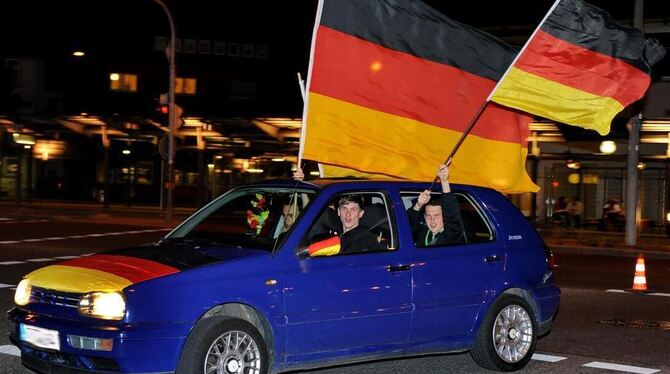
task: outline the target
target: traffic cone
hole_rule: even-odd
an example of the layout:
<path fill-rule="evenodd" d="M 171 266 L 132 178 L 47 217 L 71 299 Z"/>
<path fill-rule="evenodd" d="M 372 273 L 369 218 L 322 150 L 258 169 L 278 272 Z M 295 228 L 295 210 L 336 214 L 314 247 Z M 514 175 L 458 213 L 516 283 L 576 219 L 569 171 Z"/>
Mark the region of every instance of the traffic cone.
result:
<path fill-rule="evenodd" d="M 640 253 L 637 258 L 632 288 L 625 290 L 629 292 L 642 293 L 650 293 L 655 292 L 647 288 L 645 263 L 643 255 Z"/>

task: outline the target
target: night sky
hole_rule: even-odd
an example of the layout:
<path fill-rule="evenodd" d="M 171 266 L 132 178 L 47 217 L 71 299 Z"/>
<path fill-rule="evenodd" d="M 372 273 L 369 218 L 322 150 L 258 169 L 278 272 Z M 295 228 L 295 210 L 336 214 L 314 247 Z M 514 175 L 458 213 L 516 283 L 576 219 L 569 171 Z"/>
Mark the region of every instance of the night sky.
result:
<path fill-rule="evenodd" d="M 0 2 L 0 53 L 9 51 L 26 55 L 42 55 L 66 53 L 75 48 L 82 48 L 93 54 L 108 55 L 132 53 L 147 46 L 147 40 L 151 41 L 155 35 L 168 35 L 168 23 L 158 4 L 151 0 L 103 0 L 89 1 L 75 0 L 53 1 L 22 0 Z M 185 38 L 238 41 L 242 43 L 262 43 L 270 45 L 274 56 L 305 71 L 317 0 L 265 1 L 253 0 L 233 1 L 174 0 L 166 2 L 172 10 L 178 37 Z M 425 1 L 456 20 L 481 28 L 493 25 L 523 26 L 525 31 L 516 31 L 514 27 L 493 31 L 500 36 L 511 33 L 528 33 L 540 20 L 552 4 L 551 0 L 499 1 L 479 1 L 471 2 L 436 0 Z M 601 0 L 590 2 L 606 9 L 617 19 L 631 19 L 633 12 L 633 0 Z M 666 0 L 647 0 L 645 11 L 647 18 L 664 18 L 669 21 Z"/>
<path fill-rule="evenodd" d="M 19 0 L 13 1 L 0 1 L 0 57 L 28 57 L 43 58 L 56 66 L 64 66 L 74 62 L 71 52 L 78 48 L 87 52 L 86 59 L 102 61 L 120 66 L 125 62 L 147 63 L 159 69 L 167 69 L 167 60 L 153 50 L 154 37 L 170 35 L 167 19 L 160 6 L 152 0 L 65 0 L 61 1 Z M 257 0 L 229 1 L 181 0 L 165 0 L 173 14 L 178 38 L 183 38 L 268 45 L 270 61 L 278 78 L 276 85 L 287 86 L 277 91 L 290 93 L 292 105 L 280 104 L 290 112 L 299 113 L 301 104 L 296 84 L 296 72 L 307 76 L 310 45 L 318 0 L 261 1 Z M 551 6 L 551 0 L 483 1 L 425 0 L 430 4 L 453 19 L 484 30 L 500 37 L 516 36 L 516 47 L 520 47 Z M 628 23 L 632 19 L 634 0 L 591 0 L 592 4 L 602 7 L 611 13 L 614 18 Z M 646 0 L 645 17 L 670 22 L 670 10 L 667 0 Z M 655 77 L 670 76 L 670 58 L 666 58 L 652 70 Z M 178 74 L 188 68 L 190 55 L 177 54 Z M 202 59 L 214 67 L 225 60 L 213 57 Z M 670 50 L 670 34 L 650 36 L 660 38 Z"/>

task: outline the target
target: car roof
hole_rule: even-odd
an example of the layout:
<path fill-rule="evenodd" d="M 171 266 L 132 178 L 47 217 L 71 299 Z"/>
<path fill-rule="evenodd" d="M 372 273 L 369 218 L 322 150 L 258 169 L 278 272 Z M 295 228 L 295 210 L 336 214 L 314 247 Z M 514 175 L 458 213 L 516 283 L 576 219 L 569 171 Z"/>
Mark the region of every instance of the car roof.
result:
<path fill-rule="evenodd" d="M 377 186 L 386 184 L 397 187 L 412 189 L 427 189 L 432 182 L 426 181 L 415 181 L 389 178 L 385 179 L 342 178 L 325 178 L 313 179 L 299 182 L 293 179 L 285 179 L 271 179 L 247 185 L 240 187 L 249 187 L 253 186 L 264 187 L 279 187 L 302 188 L 307 188 L 315 190 L 322 190 L 329 186 L 341 184 L 356 185 L 362 187 L 373 184 Z M 470 185 L 450 183 L 453 190 L 457 190 L 473 192 L 478 191 L 486 193 L 496 192 L 490 188 Z M 433 190 L 438 189 L 441 185 L 437 182 L 433 184 Z"/>

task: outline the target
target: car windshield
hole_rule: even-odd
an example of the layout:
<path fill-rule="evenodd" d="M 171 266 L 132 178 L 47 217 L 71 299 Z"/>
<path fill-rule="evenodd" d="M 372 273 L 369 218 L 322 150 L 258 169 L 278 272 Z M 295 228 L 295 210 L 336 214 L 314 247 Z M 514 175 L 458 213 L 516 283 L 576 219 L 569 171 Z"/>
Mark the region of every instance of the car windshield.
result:
<path fill-rule="evenodd" d="M 288 232 L 312 199 L 314 191 L 302 189 L 282 188 L 267 188 L 250 188 L 233 190 L 210 204 L 179 226 L 164 239 L 168 241 L 179 242 L 201 246 L 212 246 L 242 248 L 271 251 L 284 237 Z"/>

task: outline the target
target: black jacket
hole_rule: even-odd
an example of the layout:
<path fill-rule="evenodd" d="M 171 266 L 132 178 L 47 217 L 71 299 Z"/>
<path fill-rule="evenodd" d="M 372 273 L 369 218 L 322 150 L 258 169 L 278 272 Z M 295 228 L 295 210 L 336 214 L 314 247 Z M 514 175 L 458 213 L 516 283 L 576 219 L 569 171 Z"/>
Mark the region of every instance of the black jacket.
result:
<path fill-rule="evenodd" d="M 435 236 L 436 240 L 431 246 L 438 246 L 454 244 L 460 244 L 465 242 L 463 225 L 461 219 L 458 201 L 453 193 L 442 193 L 440 197 L 440 202 L 444 226 L 444 230 Z M 407 211 L 416 245 L 420 247 L 427 246 L 426 242 L 432 240 L 432 234 L 423 220 L 423 209 L 417 212 L 412 206 Z"/>
<path fill-rule="evenodd" d="M 352 253 L 372 251 L 382 250 L 386 249 L 384 245 L 380 243 L 374 233 L 364 226 L 358 226 L 340 235 L 340 244 L 341 246 L 340 253 Z"/>

